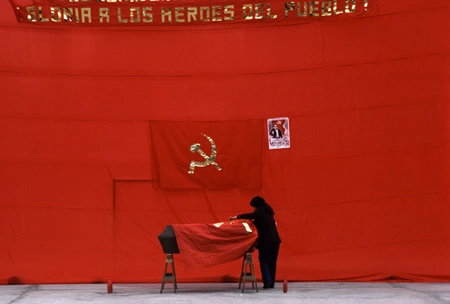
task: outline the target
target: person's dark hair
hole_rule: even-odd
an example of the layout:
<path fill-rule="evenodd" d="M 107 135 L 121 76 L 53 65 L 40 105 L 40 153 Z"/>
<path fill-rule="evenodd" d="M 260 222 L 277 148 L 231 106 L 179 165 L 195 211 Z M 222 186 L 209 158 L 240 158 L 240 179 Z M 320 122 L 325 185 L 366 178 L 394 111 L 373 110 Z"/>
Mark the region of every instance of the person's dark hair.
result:
<path fill-rule="evenodd" d="M 274 215 L 274 212 L 270 205 L 261 197 L 259 196 L 257 196 L 253 198 L 252 199 L 250 202 L 250 206 L 255 208 L 259 208 L 263 210 L 265 212 L 271 215 Z"/>

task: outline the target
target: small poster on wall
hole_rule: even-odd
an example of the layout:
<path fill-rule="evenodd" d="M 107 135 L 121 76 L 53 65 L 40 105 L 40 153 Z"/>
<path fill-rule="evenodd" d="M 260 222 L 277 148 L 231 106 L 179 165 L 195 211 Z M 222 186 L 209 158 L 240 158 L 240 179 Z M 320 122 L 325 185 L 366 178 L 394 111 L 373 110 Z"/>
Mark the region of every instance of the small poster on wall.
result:
<path fill-rule="evenodd" d="M 279 149 L 290 148 L 290 139 L 289 120 L 286 116 L 281 118 L 271 118 L 267 120 L 268 126 L 268 137 L 269 149 Z"/>

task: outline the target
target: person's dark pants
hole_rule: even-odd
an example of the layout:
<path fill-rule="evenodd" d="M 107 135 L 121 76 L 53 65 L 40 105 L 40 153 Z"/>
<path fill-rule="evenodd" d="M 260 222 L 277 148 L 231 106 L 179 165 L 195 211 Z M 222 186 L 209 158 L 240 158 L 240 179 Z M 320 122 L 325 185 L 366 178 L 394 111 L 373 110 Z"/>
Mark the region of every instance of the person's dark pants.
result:
<path fill-rule="evenodd" d="M 263 281 L 264 287 L 269 288 L 273 288 L 276 278 L 276 271 L 277 261 L 280 244 L 278 243 L 271 243 L 269 244 L 258 244 L 259 258 L 260 267 Z"/>

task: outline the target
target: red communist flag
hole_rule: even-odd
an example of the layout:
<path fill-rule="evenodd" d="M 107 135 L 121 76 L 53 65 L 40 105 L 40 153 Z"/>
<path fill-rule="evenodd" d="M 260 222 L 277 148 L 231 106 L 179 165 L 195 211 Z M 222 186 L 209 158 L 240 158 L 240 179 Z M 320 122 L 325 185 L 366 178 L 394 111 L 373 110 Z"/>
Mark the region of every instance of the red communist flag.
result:
<path fill-rule="evenodd" d="M 227 189 L 238 187 L 242 189 L 258 189 L 261 185 L 261 155 L 263 132 L 263 127 L 261 122 L 257 120 L 248 120 L 244 121 L 206 122 L 150 122 L 150 129 L 154 169 L 153 176 L 158 179 L 161 187 L 166 188 L 194 188 Z"/>
<path fill-rule="evenodd" d="M 186 269 L 191 270 L 225 263 L 242 258 L 247 252 L 251 251 L 258 237 L 256 229 L 251 221 L 239 220 L 235 221 L 212 224 L 177 224 L 173 225 L 174 233 L 176 237 L 178 246 L 183 257 L 186 263 Z"/>

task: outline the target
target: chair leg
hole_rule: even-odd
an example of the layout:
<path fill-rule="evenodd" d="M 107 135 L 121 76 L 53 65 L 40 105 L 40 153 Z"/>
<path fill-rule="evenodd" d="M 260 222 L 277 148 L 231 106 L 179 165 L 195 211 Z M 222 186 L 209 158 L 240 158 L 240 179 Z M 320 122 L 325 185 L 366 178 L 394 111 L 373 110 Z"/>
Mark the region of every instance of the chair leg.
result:
<path fill-rule="evenodd" d="M 245 289 L 245 285 L 246 281 L 250 281 L 252 283 L 252 287 L 257 293 L 258 291 L 256 279 L 256 276 L 252 259 L 252 255 L 251 253 L 247 253 L 244 257 L 243 266 L 241 273 L 241 278 L 239 287 L 241 287 L 241 281 L 242 283 L 242 293 L 243 293 Z"/>
<path fill-rule="evenodd" d="M 239 285 L 238 289 L 241 289 L 241 285 L 243 282 L 244 273 L 245 269 L 245 264 L 246 256 L 244 256 L 242 262 L 240 277 L 239 281 Z"/>
<path fill-rule="evenodd" d="M 165 282 L 168 281 L 173 281 L 174 293 L 176 293 L 177 285 L 176 280 L 176 276 L 174 263 L 174 259 L 172 254 L 168 254 L 166 258 L 166 261 L 164 269 L 164 273 L 162 279 L 162 283 L 160 293 L 162 293 L 165 286 Z M 169 264 L 171 267 L 171 272 L 168 272 L 167 268 L 168 268 Z"/>

